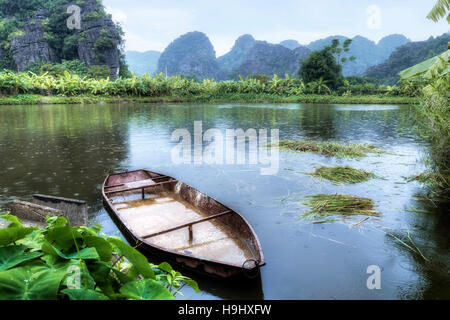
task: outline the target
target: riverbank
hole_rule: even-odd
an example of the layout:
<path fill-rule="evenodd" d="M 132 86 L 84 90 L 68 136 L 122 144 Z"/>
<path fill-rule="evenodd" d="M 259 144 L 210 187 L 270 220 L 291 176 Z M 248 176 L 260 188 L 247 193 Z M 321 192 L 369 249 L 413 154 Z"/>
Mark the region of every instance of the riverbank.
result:
<path fill-rule="evenodd" d="M 372 95 L 339 96 L 335 95 L 323 95 L 309 94 L 290 96 L 263 94 L 233 94 L 223 94 L 219 96 L 192 95 L 190 96 L 156 96 L 152 97 L 124 96 L 88 95 L 66 96 L 48 96 L 33 94 L 24 94 L 0 96 L 0 105 L 68 104 L 86 104 L 109 103 L 168 103 L 187 102 L 210 103 L 263 103 L 267 102 L 274 103 L 307 103 L 330 104 L 414 104 L 418 103 L 418 99 L 410 97 L 398 96 Z"/>

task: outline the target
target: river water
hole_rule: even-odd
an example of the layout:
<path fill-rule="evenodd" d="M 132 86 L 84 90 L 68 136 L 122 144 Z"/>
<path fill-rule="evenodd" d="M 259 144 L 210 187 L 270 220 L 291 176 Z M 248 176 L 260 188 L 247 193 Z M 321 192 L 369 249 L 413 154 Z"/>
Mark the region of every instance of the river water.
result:
<path fill-rule="evenodd" d="M 208 279 L 201 276 L 187 274 L 198 281 L 202 290 L 200 294 L 184 288 L 184 299 L 450 299 L 450 221 L 448 205 L 427 200 L 427 190 L 417 182 L 407 182 L 406 178 L 424 171 L 427 158 L 427 146 L 417 135 L 411 123 L 413 108 L 406 106 L 384 105 L 322 105 L 292 104 L 160 105 L 128 104 L 112 105 L 88 105 L 0 106 L 0 207 L 14 199 L 28 200 L 34 192 L 88 200 L 90 220 L 103 226 L 105 234 L 120 235 L 118 230 L 103 207 L 101 196 L 101 185 L 107 173 L 145 168 L 175 177 L 206 193 L 242 214 L 252 225 L 260 240 L 267 264 L 261 270 L 261 277 L 249 282 L 234 282 Z M 194 121 L 202 121 L 203 130 L 215 128 L 224 133 L 226 129 L 279 129 L 280 139 L 335 141 L 346 143 L 371 143 L 387 152 L 380 155 L 373 154 L 359 160 L 331 158 L 313 154 L 280 151 L 278 172 L 273 175 L 261 175 L 262 164 L 175 164 L 170 152 L 178 144 L 170 138 L 175 129 L 194 130 Z M 372 199 L 381 215 L 354 226 L 366 217 L 359 216 L 315 224 L 301 217 L 309 210 L 302 203 L 307 195 L 336 193 L 355 195 Z M 355 185 L 337 185 L 305 174 L 321 166 L 346 165 L 374 172 L 379 178 Z M 372 274 L 366 272 L 369 266 L 379 266 L 381 289 L 368 289 L 367 280 Z M 405 245 L 419 248 L 426 260 Z"/>

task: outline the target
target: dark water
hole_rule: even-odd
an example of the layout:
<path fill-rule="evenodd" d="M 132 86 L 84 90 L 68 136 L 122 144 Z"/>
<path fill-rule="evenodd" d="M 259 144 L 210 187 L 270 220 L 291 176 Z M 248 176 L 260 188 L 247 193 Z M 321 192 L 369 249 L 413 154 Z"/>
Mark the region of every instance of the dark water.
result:
<path fill-rule="evenodd" d="M 241 298 L 296 299 L 450 299 L 450 259 L 449 210 L 445 204 L 424 200 L 425 190 L 417 182 L 406 182 L 405 178 L 425 170 L 426 146 L 416 135 L 409 120 L 413 111 L 407 106 L 289 105 L 264 104 L 257 105 L 128 105 L 49 106 L 22 106 L 0 107 L 0 206 L 14 199 L 29 199 L 34 192 L 88 200 L 90 207 L 90 219 L 104 226 L 105 234 L 119 234 L 103 207 L 100 193 L 102 182 L 108 172 L 146 168 L 173 176 L 212 196 L 244 215 L 253 226 L 260 239 L 267 263 L 262 269 L 261 279 L 251 282 L 236 283 L 195 277 L 203 290 L 199 295 L 184 289 L 185 299 L 237 299 Z M 194 120 L 203 120 L 203 129 L 280 129 L 280 139 L 302 139 L 362 143 L 372 143 L 388 152 L 356 160 L 335 159 L 317 155 L 281 152 L 279 174 L 268 176 L 260 175 L 260 165 L 174 165 L 171 160 L 171 149 L 177 144 L 170 139 L 175 129 L 186 128 L 192 133 Z M 313 224 L 300 218 L 308 209 L 301 203 L 306 195 L 344 193 L 371 198 L 382 216 L 374 217 L 358 226 L 352 227 L 364 218 L 360 216 L 323 224 Z M 374 172 L 380 178 L 356 185 L 336 185 L 304 174 L 324 165 L 348 165 Z M 381 290 L 369 290 L 365 284 L 369 275 L 365 272 L 370 264 L 381 267 Z M 414 253 L 394 238 L 407 239 L 408 234 L 427 260 Z"/>

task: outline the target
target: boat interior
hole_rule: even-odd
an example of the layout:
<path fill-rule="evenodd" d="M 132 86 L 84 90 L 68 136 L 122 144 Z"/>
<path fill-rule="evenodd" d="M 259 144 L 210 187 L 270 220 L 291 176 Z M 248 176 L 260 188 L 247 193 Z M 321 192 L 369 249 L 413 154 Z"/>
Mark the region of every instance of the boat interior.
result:
<path fill-rule="evenodd" d="M 145 243 L 168 250 L 197 258 L 217 261 L 250 269 L 256 265 L 247 265 L 248 261 L 260 260 L 256 243 L 251 230 L 241 216 L 211 198 L 187 185 L 170 177 L 156 174 L 145 171 L 136 171 L 127 173 L 108 176 L 105 186 L 105 193 L 113 207 L 126 227 Z"/>

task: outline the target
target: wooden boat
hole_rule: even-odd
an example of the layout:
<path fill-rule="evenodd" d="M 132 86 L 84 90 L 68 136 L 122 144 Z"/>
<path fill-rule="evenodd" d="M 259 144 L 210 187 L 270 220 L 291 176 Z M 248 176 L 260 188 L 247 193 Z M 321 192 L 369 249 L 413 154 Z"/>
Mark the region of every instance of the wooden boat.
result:
<path fill-rule="evenodd" d="M 146 170 L 139 170 L 109 175 L 104 182 L 102 191 L 105 204 L 112 217 L 124 234 L 132 243 L 136 243 L 138 249 L 151 255 L 157 255 L 169 262 L 175 262 L 195 271 L 221 277 L 231 277 L 239 274 L 254 275 L 259 272 L 259 268 L 265 264 L 263 255 L 259 241 L 252 228 L 249 224 L 240 214 L 190 186 L 171 177 Z"/>

